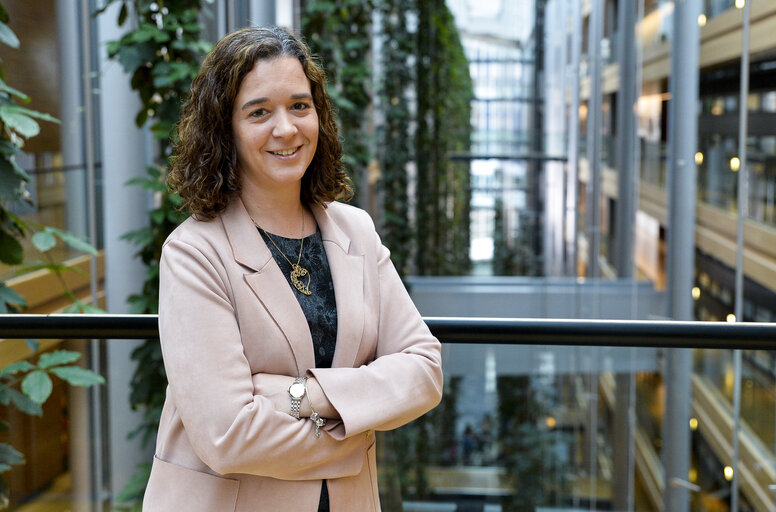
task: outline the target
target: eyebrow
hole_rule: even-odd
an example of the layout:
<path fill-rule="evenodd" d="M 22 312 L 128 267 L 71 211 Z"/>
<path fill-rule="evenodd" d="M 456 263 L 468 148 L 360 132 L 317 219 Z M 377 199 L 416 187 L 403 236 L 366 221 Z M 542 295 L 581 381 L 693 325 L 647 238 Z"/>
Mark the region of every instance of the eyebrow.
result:
<path fill-rule="evenodd" d="M 249 107 L 269 101 L 269 97 L 260 97 L 247 101 L 241 108 L 242 111 Z M 291 100 L 306 99 L 313 100 L 312 96 L 308 93 L 298 93 L 290 95 Z"/>

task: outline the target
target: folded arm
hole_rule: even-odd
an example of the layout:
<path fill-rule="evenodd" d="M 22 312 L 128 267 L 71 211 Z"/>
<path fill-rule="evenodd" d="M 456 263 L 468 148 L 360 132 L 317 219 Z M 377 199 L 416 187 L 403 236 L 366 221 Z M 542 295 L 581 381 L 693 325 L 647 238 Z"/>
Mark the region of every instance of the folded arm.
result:
<path fill-rule="evenodd" d="M 197 249 L 181 241 L 171 241 L 164 247 L 160 271 L 160 336 L 171 396 L 193 449 L 206 464 L 218 473 L 246 473 L 291 480 L 333 478 L 358 474 L 362 468 L 367 438 L 340 440 L 328 434 L 315 438 L 313 422 L 296 420 L 287 413 L 279 412 L 270 398 L 255 393 L 250 366 L 245 356 L 239 329 L 226 287 L 226 274 L 220 266 L 211 262 Z"/>

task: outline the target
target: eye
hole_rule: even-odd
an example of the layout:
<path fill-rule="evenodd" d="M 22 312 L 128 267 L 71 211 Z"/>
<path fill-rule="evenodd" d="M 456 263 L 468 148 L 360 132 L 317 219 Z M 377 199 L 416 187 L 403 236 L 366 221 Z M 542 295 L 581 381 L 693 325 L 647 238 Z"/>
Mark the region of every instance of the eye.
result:
<path fill-rule="evenodd" d="M 267 110 L 263 108 L 259 108 L 252 112 L 251 111 L 250 117 L 257 118 L 263 117 L 263 116 L 267 114 Z"/>
<path fill-rule="evenodd" d="M 308 109 L 312 107 L 309 103 L 299 101 L 301 102 L 297 102 L 292 105 L 292 110 L 303 111 Z"/>

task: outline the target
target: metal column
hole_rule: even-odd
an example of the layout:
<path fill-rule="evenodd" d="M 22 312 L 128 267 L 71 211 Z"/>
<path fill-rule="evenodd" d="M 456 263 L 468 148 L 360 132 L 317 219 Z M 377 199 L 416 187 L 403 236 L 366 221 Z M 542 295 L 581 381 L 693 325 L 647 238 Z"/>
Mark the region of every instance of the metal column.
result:
<path fill-rule="evenodd" d="M 568 149 L 566 212 L 565 220 L 566 224 L 566 275 L 577 277 L 578 256 L 577 247 L 579 224 L 577 210 L 578 203 L 579 161 L 579 117 L 580 95 L 579 89 L 582 29 L 582 20 L 580 4 L 577 0 L 567 0 L 567 7 L 571 15 L 571 67 L 569 117 L 568 126 L 569 130 Z"/>
<path fill-rule="evenodd" d="M 691 297 L 694 275 L 697 172 L 694 157 L 697 147 L 697 111 L 699 72 L 699 30 L 697 19 L 701 12 L 701 0 L 677 0 L 673 15 L 673 37 L 670 80 L 671 106 L 669 114 L 669 223 L 667 227 L 670 235 L 668 250 L 667 280 L 671 316 L 677 320 L 693 320 L 693 302 Z M 692 354 L 690 350 L 668 349 L 666 360 L 666 403 L 663 430 L 663 461 L 665 473 L 664 511 L 683 512 L 689 510 L 688 477 L 690 457 L 690 436 L 689 421 L 691 406 L 690 376 L 692 368 Z"/>
<path fill-rule="evenodd" d="M 635 2 L 628 1 L 619 3 L 617 45 L 618 53 L 619 85 L 617 106 L 616 162 L 618 177 L 618 198 L 615 217 L 615 233 L 616 247 L 613 257 L 619 278 L 633 278 L 633 232 L 634 212 L 637 198 L 634 193 L 635 114 L 637 65 L 635 34 L 637 18 Z M 633 453 L 635 414 L 632 399 L 635 386 L 634 375 L 630 373 L 616 374 L 616 404 L 614 428 L 615 443 L 613 449 L 614 477 L 613 505 L 615 510 L 633 510 L 633 490 L 634 464 Z"/>
<path fill-rule="evenodd" d="M 601 154 L 602 142 L 601 137 L 602 87 L 602 59 L 600 50 L 603 31 L 603 20 L 604 4 L 603 0 L 592 0 L 592 10 L 589 17 L 588 62 L 590 71 L 587 126 L 587 156 L 589 167 L 589 175 L 587 187 L 587 215 L 588 267 L 587 276 L 595 278 L 600 277 L 599 255 L 600 251 L 600 205 L 601 179 Z"/>
<path fill-rule="evenodd" d="M 619 31 L 617 39 L 619 75 L 619 85 L 616 118 L 617 123 L 616 146 L 616 164 L 618 176 L 618 196 L 615 219 L 615 236 L 616 242 L 615 263 L 619 277 L 628 278 L 633 276 L 632 238 L 635 203 L 637 199 L 634 195 L 634 179 L 635 119 L 634 110 L 636 99 L 636 65 L 637 61 L 635 40 L 636 4 L 633 0 L 619 3 L 618 22 Z"/>
<path fill-rule="evenodd" d="M 738 173 L 738 192 L 737 245 L 735 277 L 735 311 L 736 321 L 743 321 L 744 283 L 743 255 L 744 249 L 744 221 L 748 214 L 748 184 L 747 151 L 748 115 L 747 100 L 749 89 L 749 51 L 750 13 L 751 0 L 745 2 L 743 12 L 740 91 L 739 106 L 739 128 L 738 151 L 740 162 Z M 731 466 L 734 470 L 731 486 L 731 512 L 739 512 L 739 442 L 741 402 L 742 354 L 740 350 L 734 350 L 734 395 L 733 406 L 734 420 L 732 446 L 733 456 Z"/>

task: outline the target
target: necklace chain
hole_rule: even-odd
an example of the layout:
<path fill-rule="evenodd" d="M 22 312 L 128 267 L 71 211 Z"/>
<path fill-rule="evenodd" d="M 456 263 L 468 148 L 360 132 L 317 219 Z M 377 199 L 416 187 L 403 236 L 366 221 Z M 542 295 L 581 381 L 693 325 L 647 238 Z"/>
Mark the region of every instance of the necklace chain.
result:
<path fill-rule="evenodd" d="M 291 267 L 290 277 L 292 285 L 301 293 L 305 295 L 311 295 L 309 288 L 311 280 L 311 275 L 308 270 L 300 265 L 304 241 L 304 235 L 305 217 L 303 213 L 302 229 L 299 254 L 296 263 L 293 263 L 279 247 L 275 242 L 271 235 L 263 228 L 249 215 L 253 223 L 268 237 L 271 242 Z M 299 278 L 303 278 L 307 276 L 306 283 Z"/>

